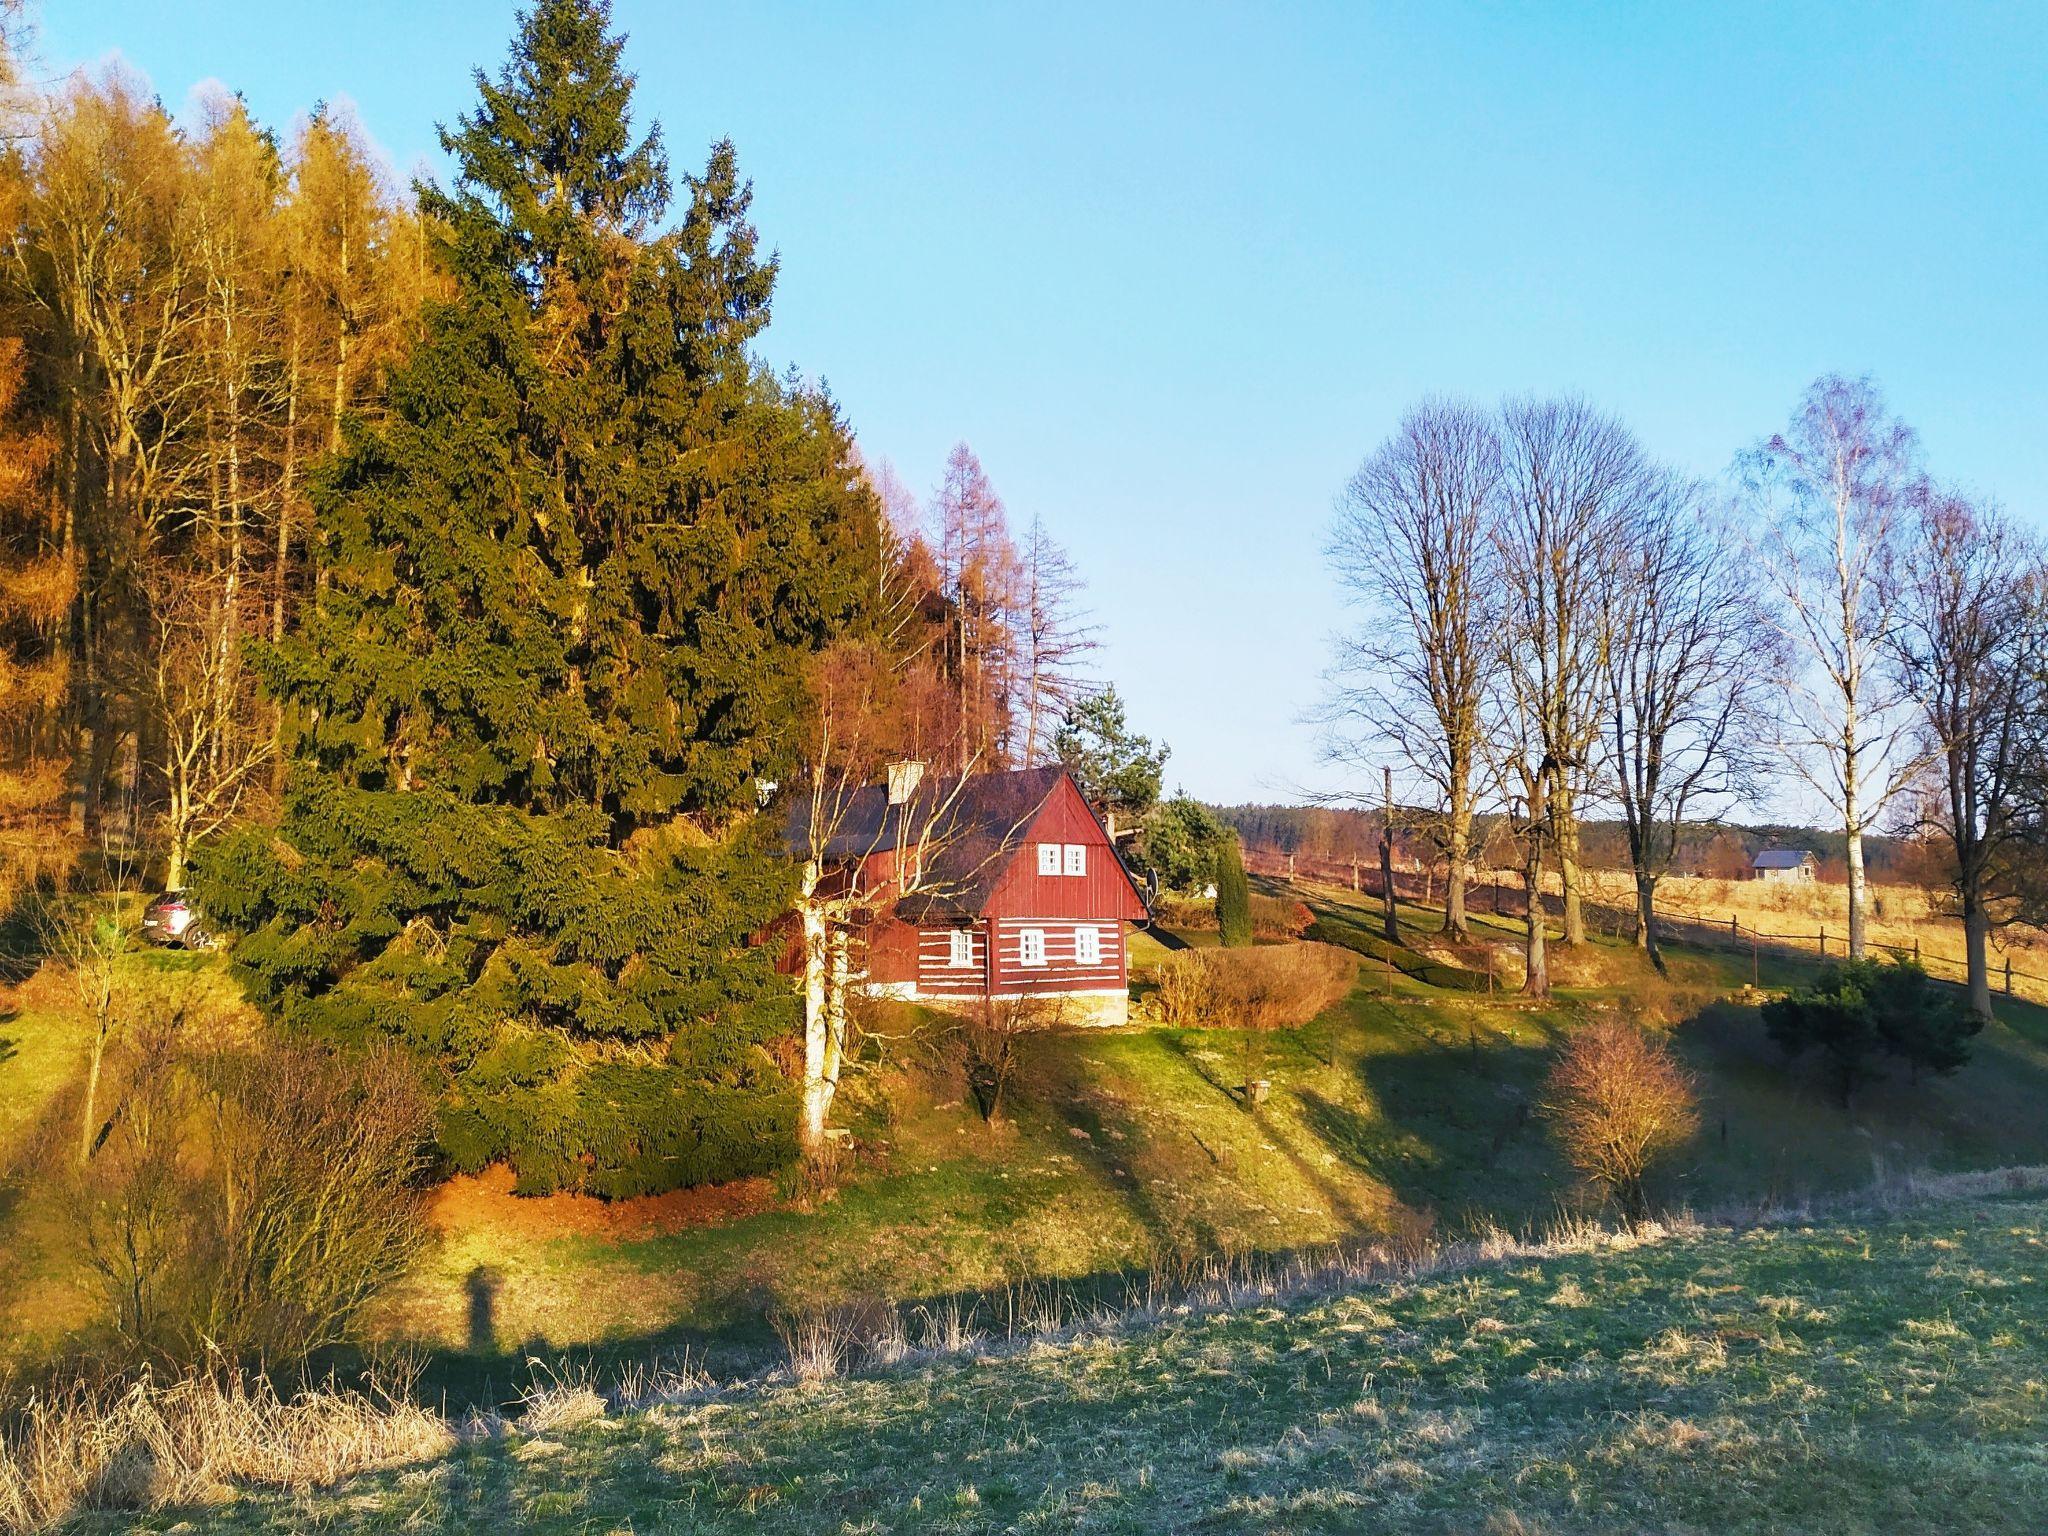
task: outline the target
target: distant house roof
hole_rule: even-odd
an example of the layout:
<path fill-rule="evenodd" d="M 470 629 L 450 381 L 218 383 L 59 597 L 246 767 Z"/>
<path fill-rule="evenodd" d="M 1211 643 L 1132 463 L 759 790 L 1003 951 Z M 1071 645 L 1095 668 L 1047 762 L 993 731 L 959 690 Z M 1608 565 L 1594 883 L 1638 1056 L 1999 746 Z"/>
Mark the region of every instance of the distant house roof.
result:
<path fill-rule="evenodd" d="M 1756 853 L 1751 867 L 1758 870 L 1781 869 L 1792 869 L 1814 860 L 1814 856 L 1810 851 L 1787 849 L 1770 849 Z"/>
<path fill-rule="evenodd" d="M 951 777 L 925 776 L 902 804 L 890 804 L 887 784 L 872 785 L 855 792 L 837 812 L 836 825 L 822 852 L 828 863 L 856 861 L 924 840 L 928 849 L 919 892 L 898 906 L 904 915 L 974 915 L 981 911 L 1032 823 L 1067 775 L 1063 766 L 1053 766 Z M 785 834 L 790 854 L 808 857 L 811 803 L 802 798 L 793 806 Z"/>

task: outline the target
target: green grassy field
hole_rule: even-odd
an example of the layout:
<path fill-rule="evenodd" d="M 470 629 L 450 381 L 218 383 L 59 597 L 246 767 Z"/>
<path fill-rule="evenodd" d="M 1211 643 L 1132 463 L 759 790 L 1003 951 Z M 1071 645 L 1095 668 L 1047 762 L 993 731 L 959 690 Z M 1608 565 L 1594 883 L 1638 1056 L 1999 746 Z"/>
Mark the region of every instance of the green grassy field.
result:
<path fill-rule="evenodd" d="M 2048 1204 L 2037 1194 L 1942 1204 L 1900 1217 L 1736 1230 L 1536 1257 L 1302 1301 L 1182 1315 L 810 1386 L 750 1386 L 691 1402 L 510 1427 L 474 1438 L 448 1455 L 300 1495 L 246 1493 L 225 1506 L 92 1521 L 88 1530 L 259 1532 L 1096 1532 L 1180 1532 L 2039 1531 L 2048 1521 L 2048 1467 L 2038 1429 L 2048 1402 Z"/>
<path fill-rule="evenodd" d="M 1816 1082 L 1785 1072 L 1750 1006 L 1717 999 L 1748 977 L 1747 959 L 1681 955 L 1670 983 L 1650 978 L 1626 948 L 1598 944 L 1550 1005 L 1444 991 L 1368 966 L 1354 995 L 1326 1018 L 1266 1042 L 1261 1069 L 1275 1087 L 1257 1115 L 1240 1103 L 1244 1039 L 1233 1031 L 1151 1029 L 1053 1034 L 1026 1039 L 1005 1123 L 985 1126 L 941 1051 L 852 1083 L 842 1106 L 860 1151 L 837 1194 L 801 1210 L 764 1185 L 745 1198 L 580 1225 L 559 1203 L 445 1199 L 430 1257 L 376 1312 L 377 1336 L 428 1350 L 437 1382 L 462 1395 L 501 1393 L 531 1355 L 569 1349 L 617 1359 L 682 1347 L 749 1362 L 772 1344 L 764 1315 L 814 1303 L 878 1297 L 910 1302 L 988 1291 L 1037 1276 L 1081 1282 L 1212 1250 L 1283 1251 L 1373 1232 L 1458 1234 L 1494 1222 L 1516 1230 L 1547 1221 L 1573 1192 L 1533 1106 L 1555 1042 L 1591 1009 L 1638 997 L 1677 1019 L 1674 1040 L 1701 1077 L 1704 1132 L 1655 1182 L 1659 1203 L 1711 1211 L 1864 1186 L 1876 1170 L 1977 1168 L 2048 1160 L 2048 1012 L 2016 1004 L 1978 1043 L 1975 1061 L 1950 1080 L 1873 1085 L 1846 1114 Z M 80 1316 L 80 1300 L 18 1221 L 1 1246 L 0 1339 L 26 1350 Z M 80 1052 L 59 1019 L 24 1016 L 0 1031 L 22 1042 L 0 1065 L 0 1103 L 57 1093 Z M 1435 915 L 1404 908 L 1404 938 L 1427 947 Z M 1163 955 L 1134 944 L 1141 967 Z"/>

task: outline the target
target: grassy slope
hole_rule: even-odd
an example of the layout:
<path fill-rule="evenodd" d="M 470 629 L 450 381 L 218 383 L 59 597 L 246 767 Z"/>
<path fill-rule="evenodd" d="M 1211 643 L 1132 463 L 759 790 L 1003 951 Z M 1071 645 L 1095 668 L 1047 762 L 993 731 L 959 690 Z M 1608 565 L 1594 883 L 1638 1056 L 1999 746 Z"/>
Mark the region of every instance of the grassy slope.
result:
<path fill-rule="evenodd" d="M 763 1309 L 866 1295 L 912 1300 L 1000 1286 L 1018 1276 L 1088 1277 L 1206 1247 L 1283 1249 L 1431 1220 L 1452 1233 L 1486 1219 L 1519 1226 L 1549 1217 L 1565 1179 L 1531 1106 L 1553 1043 L 1583 1009 L 1645 987 L 1627 952 L 1605 948 L 1584 968 L 1587 981 L 1545 1008 L 1433 991 L 1397 973 L 1372 975 L 1334 1016 L 1269 1042 L 1261 1071 L 1274 1080 L 1274 1099 L 1257 1118 L 1243 1112 L 1229 1089 L 1243 1078 L 1241 1038 L 1224 1031 L 1138 1030 L 1036 1037 L 1025 1042 L 1008 1124 L 990 1131 L 948 1081 L 897 1080 L 853 1116 L 867 1159 L 838 1196 L 810 1213 L 780 1207 L 676 1232 L 553 1233 L 531 1209 L 508 1221 L 481 1203 L 459 1214 L 422 1270 L 381 1312 L 382 1334 L 445 1351 L 446 1380 L 459 1388 L 503 1385 L 533 1348 L 591 1345 L 621 1355 L 713 1337 L 750 1346 L 764 1342 Z M 1750 1009 L 1717 1005 L 1681 1026 L 1677 1038 L 1704 1082 L 1706 1133 L 1659 1190 L 1665 1200 L 1702 1207 L 1862 1185 L 1874 1166 L 1956 1168 L 2048 1160 L 2048 1014 L 2025 1008 L 1981 1040 L 1977 1061 L 1951 1081 L 1873 1089 L 1851 1117 L 1783 1074 Z M 35 1290 L 0 1285 L 0 1338 L 22 1343 L 67 1316 L 49 1284 Z M 1685 962 L 1684 987 L 1701 996 L 1737 980 L 1701 957 Z M 27 1084 L 26 1055 L 0 1062 L 0 1103 Z M 1430 914 L 1403 911 L 1415 942 L 1426 943 Z"/>
<path fill-rule="evenodd" d="M 309 1496 L 257 1495 L 207 1514 L 212 1531 L 859 1532 L 1499 1531 L 2037 1531 L 2048 1523 L 2048 1466 L 2038 1442 L 2048 1377 L 2048 1205 L 2035 1198 L 1939 1206 L 1904 1219 L 1732 1232 L 1528 1261 L 1296 1304 L 1181 1317 L 978 1361 L 954 1360 L 810 1388 L 754 1388 L 714 1400 L 475 1440 L 440 1462 L 362 1478 Z M 176 1512 L 119 1529 L 176 1529 Z"/>
<path fill-rule="evenodd" d="M 517 1347 L 596 1344 L 620 1355 L 730 1332 L 759 1342 L 762 1308 L 877 1295 L 905 1301 L 1000 1286 L 1019 1276 L 1089 1277 L 1200 1247 L 1283 1249 L 1430 1220 L 1451 1233 L 1491 1220 L 1517 1227 L 1547 1219 L 1567 1181 L 1532 1106 L 1556 1040 L 1585 1009 L 1646 989 L 1629 952 L 1607 948 L 1583 966 L 1591 980 L 1546 1007 L 1438 993 L 1400 976 L 1370 975 L 1337 1015 L 1269 1042 L 1262 1069 L 1276 1084 L 1265 1112 L 1247 1116 L 1229 1090 L 1242 1078 L 1241 1038 L 1225 1031 L 1137 1030 L 1028 1039 L 1008 1125 L 989 1131 L 954 1089 L 895 1085 L 890 1112 L 855 1116 L 872 1159 L 836 1198 L 811 1213 L 775 1209 L 714 1227 L 639 1238 L 516 1239 L 484 1222 L 459 1228 L 383 1320 L 388 1333 L 467 1353 L 474 1368 L 492 1356 L 471 1333 L 468 1276 L 487 1266 L 496 1278 L 493 1346 L 517 1359 Z M 2048 1160 L 2048 1016 L 2022 1006 L 1980 1040 L 1975 1062 L 1951 1080 L 1873 1087 L 1850 1115 L 1784 1072 L 1751 1007 L 1717 1003 L 1689 1017 L 1675 1037 L 1702 1079 L 1705 1133 L 1661 1183 L 1661 1199 L 1702 1209 L 1863 1186 L 1877 1167 L 1952 1169 Z M 1660 996 L 1678 1011 L 1734 982 L 1717 958 L 1692 957 Z"/>

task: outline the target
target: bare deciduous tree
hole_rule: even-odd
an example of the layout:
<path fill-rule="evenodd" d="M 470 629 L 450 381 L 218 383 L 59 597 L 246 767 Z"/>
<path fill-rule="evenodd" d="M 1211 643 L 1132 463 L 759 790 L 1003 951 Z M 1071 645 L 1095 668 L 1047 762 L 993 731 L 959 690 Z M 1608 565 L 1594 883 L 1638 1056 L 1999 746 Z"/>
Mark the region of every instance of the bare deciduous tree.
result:
<path fill-rule="evenodd" d="M 1638 944 L 1662 970 L 1655 907 L 1656 884 L 1669 869 L 1687 823 L 1724 808 L 1754 787 L 1762 770 L 1767 682 L 1777 671 L 1761 613 L 1760 590 L 1737 533 L 1711 506 L 1705 486 L 1662 474 L 1621 532 L 1615 558 L 1608 564 L 1602 600 L 1606 633 L 1601 681 L 1603 724 L 1600 757 L 1622 814 L 1636 890 Z"/>
<path fill-rule="evenodd" d="M 1020 559 L 1015 626 L 1019 654 L 1018 683 L 1025 723 L 1017 759 L 1019 766 L 1037 765 L 1052 737 L 1052 727 L 1089 691 L 1085 663 L 1097 646 L 1097 629 L 1076 606 L 1084 584 L 1069 554 L 1051 538 L 1041 519 L 1034 517 Z"/>
<path fill-rule="evenodd" d="M 2039 551 L 1997 510 L 1977 507 L 1959 494 L 1930 488 L 1918 496 L 1901 544 L 1896 575 L 1898 623 L 1888 636 L 1905 691 L 1918 707 L 1925 731 L 1923 759 L 1939 788 L 1931 798 L 1934 828 L 1950 843 L 1964 928 L 1969 1004 L 1980 1019 L 1990 1019 L 1991 995 L 1987 942 L 1992 923 L 2012 914 L 2014 859 L 2035 856 L 2023 843 L 2024 818 L 2014 815 L 2028 765 L 2048 729 L 2048 640 L 2043 600 L 2048 591 Z"/>
<path fill-rule="evenodd" d="M 1327 718 L 1332 756 L 1362 766 L 1390 750 L 1440 803 L 1447 867 L 1444 930 L 1464 935 L 1481 702 L 1490 656 L 1488 601 L 1492 551 L 1487 530 L 1501 476 L 1500 444 L 1495 428 L 1483 413 L 1463 403 L 1434 400 L 1410 412 L 1394 435 L 1365 461 L 1342 493 L 1327 552 L 1340 583 L 1363 614 L 1359 628 L 1341 641 Z"/>
<path fill-rule="evenodd" d="M 1563 881 L 1563 943 L 1576 945 L 1585 939 L 1579 868 L 1578 802 L 1588 789 L 1602 719 L 1600 685 L 1607 643 L 1602 595 L 1624 531 L 1638 516 L 1655 479 L 1634 437 L 1622 424 L 1576 399 L 1512 402 L 1502 412 L 1503 467 L 1501 509 L 1491 528 L 1500 585 L 1499 657 L 1529 750 L 1513 755 L 1520 763 L 1536 762 L 1547 781 L 1542 794 L 1524 790 L 1533 815 L 1538 802 Z"/>
<path fill-rule="evenodd" d="M 255 686 L 233 647 L 222 644 L 223 602 L 218 583 L 172 575 L 156 581 L 153 596 L 154 644 L 150 662 L 149 697 L 162 743 L 163 817 L 167 888 L 181 888 L 195 843 L 226 826 L 241 810 L 248 795 L 261 785 L 262 771 L 275 747 L 271 732 L 256 725 Z"/>
<path fill-rule="evenodd" d="M 1916 769 L 1908 737 L 1913 715 L 1886 661 L 1900 620 L 1897 584 L 1886 579 L 1909 496 L 1918 480 L 1914 436 L 1888 410 L 1871 382 L 1829 376 L 1812 385 L 1787 428 L 1744 457 L 1743 468 L 1763 531 L 1760 542 L 1775 593 L 1773 621 L 1789 643 L 1787 757 L 1804 781 L 1840 818 L 1847 844 L 1850 955 L 1865 956 L 1868 899 L 1863 840 Z"/>

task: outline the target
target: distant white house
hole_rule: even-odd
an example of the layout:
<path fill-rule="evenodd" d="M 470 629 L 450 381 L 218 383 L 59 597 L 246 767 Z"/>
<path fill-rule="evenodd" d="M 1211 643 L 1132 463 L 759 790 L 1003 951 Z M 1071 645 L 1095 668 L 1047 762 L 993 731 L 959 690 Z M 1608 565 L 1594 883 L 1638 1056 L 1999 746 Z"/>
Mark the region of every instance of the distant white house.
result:
<path fill-rule="evenodd" d="M 1811 851 L 1788 849 L 1768 849 L 1755 854 L 1752 863 L 1752 879 L 1767 881 L 1812 882 L 1817 878 L 1818 864 L 1816 856 Z"/>

